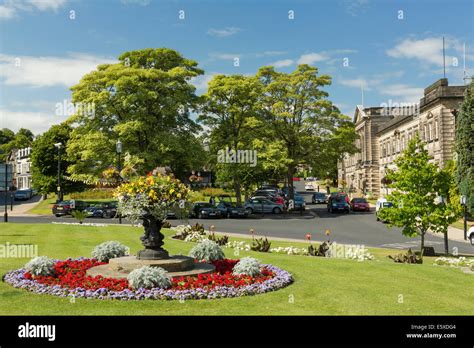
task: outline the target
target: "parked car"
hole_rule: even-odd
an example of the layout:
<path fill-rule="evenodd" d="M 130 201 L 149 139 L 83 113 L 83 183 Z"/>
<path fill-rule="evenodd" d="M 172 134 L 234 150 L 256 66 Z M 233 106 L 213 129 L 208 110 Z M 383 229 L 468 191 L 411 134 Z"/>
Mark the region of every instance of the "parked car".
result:
<path fill-rule="evenodd" d="M 101 205 L 93 205 L 95 206 L 90 206 L 84 209 L 84 210 L 87 214 L 87 217 L 90 218 L 104 218 L 104 212 Z"/>
<path fill-rule="evenodd" d="M 327 211 L 331 213 L 342 211 L 346 213 L 350 213 L 350 206 L 346 199 L 346 197 L 341 195 L 331 195 L 328 200 L 327 207 Z"/>
<path fill-rule="evenodd" d="M 53 205 L 52 212 L 56 217 L 67 215 L 71 215 L 72 211 L 77 210 L 81 211 L 85 210 L 88 206 L 88 205 L 85 201 L 75 200 L 68 200 L 66 201 L 61 201 Z"/>
<path fill-rule="evenodd" d="M 352 211 L 370 211 L 370 206 L 368 201 L 364 198 L 353 198 L 350 203 Z"/>
<path fill-rule="evenodd" d="M 467 234 L 467 236 L 470 241 L 471 245 L 474 245 L 474 225 L 471 225 L 471 226 L 468 231 Z"/>
<path fill-rule="evenodd" d="M 305 190 L 308 191 L 314 191 L 315 189 L 313 185 L 311 184 L 305 184 Z"/>
<path fill-rule="evenodd" d="M 305 200 L 303 196 L 295 192 L 294 193 L 294 205 L 293 210 L 302 211 L 304 211 L 306 206 Z"/>
<path fill-rule="evenodd" d="M 384 198 L 381 198 L 377 200 L 376 205 L 376 210 L 375 214 L 376 216 L 376 220 L 379 221 L 381 220 L 379 216 L 381 210 L 389 208 L 393 206 L 393 203 L 388 201 Z"/>
<path fill-rule="evenodd" d="M 221 214 L 220 210 L 216 208 L 217 207 L 207 202 L 196 202 L 193 206 L 191 211 L 191 215 L 192 217 L 196 217 L 200 219 L 205 218 L 220 218 Z"/>
<path fill-rule="evenodd" d="M 285 206 L 285 199 L 281 195 L 268 191 L 262 190 L 259 190 L 255 191 L 251 198 L 263 198 L 268 199 L 274 202 L 282 205 Z"/>
<path fill-rule="evenodd" d="M 33 190 L 31 189 L 23 189 L 21 190 L 17 190 L 14 194 L 14 200 L 28 200 L 32 198 L 33 196 Z"/>
<path fill-rule="evenodd" d="M 244 206 L 245 210 L 250 214 L 257 213 L 267 213 L 271 212 L 275 214 L 279 214 L 283 212 L 284 208 L 283 204 L 279 204 L 263 197 L 253 197 L 247 201 Z"/>
<path fill-rule="evenodd" d="M 247 217 L 248 213 L 243 206 L 236 204 L 238 203 L 232 202 L 226 202 L 222 201 L 217 205 L 217 209 L 219 209 L 221 213 L 221 215 L 228 218 L 233 217 Z"/>
<path fill-rule="evenodd" d="M 317 192 L 313 194 L 312 199 L 312 203 L 315 204 L 327 204 L 328 200 L 328 199 L 327 195 L 321 192 Z"/>
<path fill-rule="evenodd" d="M 118 212 L 118 203 L 117 201 L 113 201 L 111 202 L 106 202 L 102 204 L 102 209 L 104 213 L 104 218 L 118 218 L 120 214 Z"/>

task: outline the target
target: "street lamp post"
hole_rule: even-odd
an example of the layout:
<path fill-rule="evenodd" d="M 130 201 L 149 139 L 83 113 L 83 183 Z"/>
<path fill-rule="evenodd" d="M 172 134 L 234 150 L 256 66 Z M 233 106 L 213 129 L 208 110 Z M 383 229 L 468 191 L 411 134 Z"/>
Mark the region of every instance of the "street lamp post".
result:
<path fill-rule="evenodd" d="M 460 198 L 460 202 L 463 207 L 464 233 L 464 240 L 467 240 L 467 199 L 465 195 L 462 195 Z"/>
<path fill-rule="evenodd" d="M 122 142 L 118 138 L 116 145 L 116 151 L 118 158 L 117 168 L 120 182 L 122 181 L 121 172 L 122 168 L 121 167 L 121 160 L 122 146 Z M 122 224 L 122 218 L 120 214 L 119 215 L 119 224 Z"/>
<path fill-rule="evenodd" d="M 62 201 L 63 195 L 62 197 L 61 182 L 61 151 L 62 143 L 58 142 L 60 143 L 55 143 L 54 145 L 58 150 L 58 156 L 57 175 L 57 202 Z"/>
<path fill-rule="evenodd" d="M 8 222 L 8 163 L 11 159 L 11 151 L 10 153 L 5 159 L 5 170 L 4 191 L 5 195 L 4 200 L 5 198 L 4 207 L 4 222 Z M 13 170 L 12 172 L 12 177 L 13 175 Z"/>

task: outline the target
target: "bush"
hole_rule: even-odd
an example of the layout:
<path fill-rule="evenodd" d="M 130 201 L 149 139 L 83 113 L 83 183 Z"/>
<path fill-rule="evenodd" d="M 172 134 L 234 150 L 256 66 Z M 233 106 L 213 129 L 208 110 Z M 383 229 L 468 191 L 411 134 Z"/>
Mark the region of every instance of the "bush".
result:
<path fill-rule="evenodd" d="M 25 265 L 25 269 L 31 274 L 34 276 L 49 276 L 54 275 L 55 271 L 54 270 L 54 260 L 45 256 L 41 256 L 35 258 L 31 260 Z"/>
<path fill-rule="evenodd" d="M 400 254 L 393 256 L 389 255 L 388 257 L 397 263 L 421 264 L 423 263 L 423 259 L 421 254 L 421 257 L 416 255 L 417 254 L 413 253 L 411 249 L 409 249 L 406 254 Z"/>
<path fill-rule="evenodd" d="M 229 237 L 226 235 L 224 235 L 220 237 L 216 236 L 214 232 L 211 232 L 208 237 L 208 239 L 215 242 L 220 246 L 226 246 L 229 240 Z"/>
<path fill-rule="evenodd" d="M 236 275 L 248 275 L 253 277 L 257 276 L 261 274 L 260 267 L 260 263 L 257 259 L 249 257 L 244 257 L 234 266 L 233 270 L 233 274 Z"/>
<path fill-rule="evenodd" d="M 165 221 L 162 226 L 162 228 L 171 228 L 172 226 L 170 222 L 169 221 Z"/>
<path fill-rule="evenodd" d="M 187 237 L 191 234 L 195 232 L 199 234 L 204 236 L 205 234 L 204 229 L 204 225 L 197 223 L 194 225 L 179 225 L 174 228 L 176 232 L 176 234 L 171 238 L 182 240 L 186 240 Z"/>
<path fill-rule="evenodd" d="M 269 252 L 271 247 L 271 241 L 270 243 L 266 237 L 265 238 L 265 239 L 262 238 L 253 240 L 251 247 L 251 250 L 261 252 Z"/>
<path fill-rule="evenodd" d="M 117 241 L 108 241 L 98 245 L 93 249 L 92 253 L 92 257 L 102 262 L 108 262 L 110 259 L 125 256 L 129 254 L 129 248 L 121 243 Z"/>
<path fill-rule="evenodd" d="M 85 219 L 86 219 L 88 215 L 86 211 L 74 210 L 71 214 L 81 225 Z"/>
<path fill-rule="evenodd" d="M 191 249 L 189 256 L 193 257 L 199 261 L 204 261 L 209 262 L 226 258 L 223 251 L 218 244 L 208 239 L 205 239 Z"/>
<path fill-rule="evenodd" d="M 145 289 L 156 288 L 161 288 L 165 289 L 171 287 L 171 277 L 169 276 L 167 271 L 159 267 L 143 266 L 143 267 L 136 269 L 129 273 L 127 277 L 130 286 L 134 289 L 147 288 Z"/>
<path fill-rule="evenodd" d="M 84 200 L 91 199 L 113 199 L 114 197 L 113 192 L 115 191 L 112 189 L 91 189 L 93 190 L 88 190 L 81 192 L 70 193 L 70 198 L 73 199 L 80 199 Z"/>

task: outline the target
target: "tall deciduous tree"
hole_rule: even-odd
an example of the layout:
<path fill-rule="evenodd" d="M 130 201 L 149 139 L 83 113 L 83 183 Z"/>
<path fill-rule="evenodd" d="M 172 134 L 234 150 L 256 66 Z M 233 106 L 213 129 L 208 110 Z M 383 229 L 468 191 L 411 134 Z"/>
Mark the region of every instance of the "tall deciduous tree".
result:
<path fill-rule="evenodd" d="M 3 158 L 10 153 L 13 149 L 19 149 L 29 147 L 33 144 L 34 137 L 33 133 L 29 130 L 24 128 L 20 128 L 17 133 L 15 133 L 9 129 L 5 128 L 0 131 L 0 154 L 1 158 Z"/>
<path fill-rule="evenodd" d="M 47 194 L 52 192 L 56 192 L 57 185 L 58 155 L 58 149 L 53 145 L 59 143 L 63 144 L 62 152 L 67 145 L 72 129 L 69 125 L 63 123 L 58 125 L 54 125 L 47 131 L 37 137 L 33 143 L 31 159 L 32 167 L 32 179 L 33 187 L 39 192 L 43 194 Z M 62 183 L 61 188 L 64 193 L 74 192 L 84 189 L 81 183 L 65 180 L 68 167 L 76 160 L 63 152 L 61 156 L 61 169 L 60 174 L 62 177 Z"/>
<path fill-rule="evenodd" d="M 461 194 L 466 196 L 467 209 L 472 214 L 474 214 L 474 80 L 466 89 L 464 102 L 462 104 L 460 111 L 457 116 L 456 133 L 457 170 L 456 176 L 456 180 L 460 190 Z"/>
<path fill-rule="evenodd" d="M 341 114 L 328 98 L 328 93 L 322 89 L 331 83 L 331 78 L 327 75 L 319 75 L 316 67 L 304 64 L 298 66 L 294 72 L 288 74 L 275 71 L 273 67 L 264 67 L 260 69 L 257 75 L 264 86 L 264 93 L 261 100 L 263 117 L 266 121 L 266 126 L 273 130 L 273 139 L 281 142 L 284 146 L 287 163 L 286 173 L 289 186 L 290 198 L 294 198 L 293 179 L 298 164 L 309 164 L 318 165 L 324 156 L 333 157 L 334 165 L 340 155 L 332 156 L 338 150 L 330 145 L 337 144 L 338 128 L 343 124 L 347 127 L 349 119 Z M 354 139 L 353 134 L 345 140 L 351 147 Z M 341 147 L 341 151 L 347 148 Z"/>
<path fill-rule="evenodd" d="M 387 195 L 387 200 L 393 202 L 393 207 L 380 210 L 380 217 L 391 225 L 401 227 L 404 235 L 410 237 L 421 236 L 421 253 L 424 249 L 425 236 L 428 231 L 445 234 L 447 240 L 447 227 L 459 218 L 459 211 L 455 203 L 450 200 L 450 190 L 454 179 L 449 169 L 440 169 L 437 163 L 430 162 L 430 157 L 423 141 L 416 135 L 408 144 L 407 148 L 394 162 L 397 168 L 396 170 L 388 170 L 387 178 L 390 182 L 389 186 L 393 189 L 391 193 Z"/>
<path fill-rule="evenodd" d="M 115 145 L 118 138 L 123 142 L 123 151 L 140 159 L 135 163 L 142 163 L 139 171 L 143 174 L 160 165 L 170 166 L 174 171 L 183 171 L 199 164 L 200 158 L 195 156 L 195 152 L 185 150 L 184 146 L 194 143 L 188 139 L 200 128 L 189 116 L 200 100 L 195 94 L 195 87 L 190 83 L 191 79 L 203 73 L 197 66 L 197 62 L 185 58 L 174 50 L 163 48 L 127 52 L 121 55 L 118 63 L 101 65 L 94 71 L 85 75 L 78 85 L 72 87 L 72 101 L 81 105 L 80 111 L 89 111 L 76 114 L 69 120 L 78 126 L 73 131 L 67 153 L 78 154 L 81 160 L 70 168 L 71 176 L 79 179 L 92 180 L 100 176 L 103 170 L 116 162 Z M 182 147 L 179 152 L 181 156 L 176 156 L 178 147 Z"/>
<path fill-rule="evenodd" d="M 258 102 L 261 96 L 262 87 L 257 78 L 238 75 L 217 75 L 209 82 L 207 94 L 204 95 L 205 101 L 199 120 L 211 128 L 212 133 L 211 138 L 213 151 L 222 151 L 222 153 L 229 153 L 233 150 L 237 154 L 240 150 L 253 151 L 253 137 L 252 132 L 255 116 L 259 113 Z M 237 200 L 240 204 L 241 198 L 241 186 L 243 177 L 250 179 L 249 175 L 254 172 L 255 168 L 249 168 L 249 163 L 220 163 L 218 167 L 223 177 L 230 177 L 233 185 Z"/>

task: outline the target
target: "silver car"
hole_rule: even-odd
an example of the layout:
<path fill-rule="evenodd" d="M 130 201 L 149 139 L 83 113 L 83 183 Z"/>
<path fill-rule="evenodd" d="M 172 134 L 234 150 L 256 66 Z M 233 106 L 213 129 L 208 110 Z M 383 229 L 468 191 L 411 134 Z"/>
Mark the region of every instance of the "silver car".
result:
<path fill-rule="evenodd" d="M 270 213 L 279 214 L 283 212 L 283 205 L 278 204 L 267 199 L 262 197 L 254 197 L 245 202 L 244 209 L 250 214 L 255 213 Z"/>

